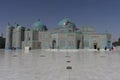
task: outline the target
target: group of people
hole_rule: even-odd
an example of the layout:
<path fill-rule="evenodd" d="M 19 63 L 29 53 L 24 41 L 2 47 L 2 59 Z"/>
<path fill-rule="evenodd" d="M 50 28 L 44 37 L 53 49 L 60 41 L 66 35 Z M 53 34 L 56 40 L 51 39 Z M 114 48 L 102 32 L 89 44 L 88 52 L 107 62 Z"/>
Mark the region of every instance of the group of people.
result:
<path fill-rule="evenodd" d="M 112 49 L 112 52 L 114 48 L 112 47 L 114 46 L 108 48 L 110 52 Z M 104 48 L 106 52 L 107 48 L 107 47 Z"/>
<path fill-rule="evenodd" d="M 108 49 L 110 50 L 108 51 L 113 51 L 114 47 L 113 49 L 113 46 L 108 48 L 106 45 L 104 49 L 106 51 Z M 97 48 L 98 51 L 100 51 L 100 48 Z"/>

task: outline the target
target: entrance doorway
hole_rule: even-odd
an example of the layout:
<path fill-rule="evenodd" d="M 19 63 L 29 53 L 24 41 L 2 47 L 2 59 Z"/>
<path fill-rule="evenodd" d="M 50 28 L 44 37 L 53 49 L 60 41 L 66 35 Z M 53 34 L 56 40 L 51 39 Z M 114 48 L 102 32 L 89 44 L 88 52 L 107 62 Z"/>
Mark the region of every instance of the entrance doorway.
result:
<path fill-rule="evenodd" d="M 77 43 L 77 49 L 81 48 L 80 47 L 80 40 L 78 40 Z"/>
<path fill-rule="evenodd" d="M 94 49 L 97 49 L 97 43 L 94 43 L 93 45 Z"/>
<path fill-rule="evenodd" d="M 52 43 L 52 48 L 55 49 L 56 47 L 56 40 L 53 40 Z"/>
<path fill-rule="evenodd" d="M 41 42 L 39 42 L 37 48 L 39 49 L 43 48 L 41 46 Z"/>

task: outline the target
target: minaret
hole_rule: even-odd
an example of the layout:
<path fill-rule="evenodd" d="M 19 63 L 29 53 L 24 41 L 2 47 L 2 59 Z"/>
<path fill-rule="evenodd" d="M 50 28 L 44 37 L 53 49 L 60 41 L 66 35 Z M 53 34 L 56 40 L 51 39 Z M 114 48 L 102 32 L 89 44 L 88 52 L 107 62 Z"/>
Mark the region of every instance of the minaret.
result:
<path fill-rule="evenodd" d="M 6 41 L 5 48 L 8 49 L 12 49 L 12 39 L 13 31 L 14 27 L 12 27 L 8 22 L 6 32 Z"/>
<path fill-rule="evenodd" d="M 3 37 L 3 33 L 1 33 L 0 37 Z"/>
<path fill-rule="evenodd" d="M 24 41 L 24 34 L 25 28 L 19 25 L 17 25 L 16 30 L 16 49 L 21 49 L 22 47 L 22 41 Z"/>

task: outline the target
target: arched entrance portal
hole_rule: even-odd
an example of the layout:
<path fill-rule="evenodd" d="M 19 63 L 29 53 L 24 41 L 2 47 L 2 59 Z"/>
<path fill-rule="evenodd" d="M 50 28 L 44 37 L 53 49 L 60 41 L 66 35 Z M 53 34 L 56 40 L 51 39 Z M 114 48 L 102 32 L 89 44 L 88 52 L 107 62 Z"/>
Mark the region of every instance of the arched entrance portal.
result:
<path fill-rule="evenodd" d="M 77 40 L 77 49 L 81 48 L 80 47 L 80 40 Z"/>
<path fill-rule="evenodd" d="M 97 43 L 94 43 L 93 45 L 94 49 L 97 49 Z"/>
<path fill-rule="evenodd" d="M 56 47 L 56 40 L 53 40 L 52 43 L 52 48 L 55 49 Z"/>

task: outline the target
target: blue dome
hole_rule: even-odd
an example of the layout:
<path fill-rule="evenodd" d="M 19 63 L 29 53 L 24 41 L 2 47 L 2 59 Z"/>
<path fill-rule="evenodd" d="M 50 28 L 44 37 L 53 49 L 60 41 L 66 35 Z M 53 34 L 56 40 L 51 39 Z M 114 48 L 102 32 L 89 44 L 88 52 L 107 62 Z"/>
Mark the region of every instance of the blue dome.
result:
<path fill-rule="evenodd" d="M 44 24 L 39 20 L 32 25 L 33 26 L 33 30 L 37 30 L 44 31 L 42 30 L 46 29 L 46 25 Z"/>
<path fill-rule="evenodd" d="M 75 23 L 74 23 L 67 17 L 65 17 L 65 18 L 61 20 L 58 24 L 59 27 L 76 27 Z"/>
<path fill-rule="evenodd" d="M 9 22 L 7 25 L 7 28 L 13 27 L 12 26 Z"/>
<path fill-rule="evenodd" d="M 9 22 L 7 25 L 7 29 L 13 29 L 14 28 Z"/>
<path fill-rule="evenodd" d="M 20 30 L 20 29 L 23 27 L 19 25 L 19 27 L 18 25 L 16 29 Z"/>
<path fill-rule="evenodd" d="M 25 27 L 22 26 L 18 24 L 14 25 L 17 27 L 14 27 L 18 30 L 25 30 Z"/>

